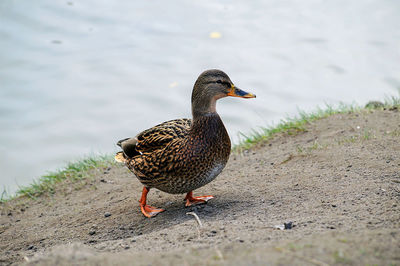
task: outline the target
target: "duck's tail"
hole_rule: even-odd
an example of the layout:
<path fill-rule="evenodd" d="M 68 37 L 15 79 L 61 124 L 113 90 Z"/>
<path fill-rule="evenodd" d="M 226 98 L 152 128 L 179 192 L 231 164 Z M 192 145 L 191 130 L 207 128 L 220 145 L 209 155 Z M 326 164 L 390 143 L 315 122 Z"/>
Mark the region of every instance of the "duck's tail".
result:
<path fill-rule="evenodd" d="M 119 140 L 117 143 L 118 146 L 122 147 L 122 143 L 130 139 L 131 138 L 124 138 L 126 139 Z"/>
<path fill-rule="evenodd" d="M 127 162 L 126 161 L 126 159 L 123 152 L 122 151 L 117 153 L 116 154 L 114 158 L 115 158 L 115 161 L 123 163 Z"/>

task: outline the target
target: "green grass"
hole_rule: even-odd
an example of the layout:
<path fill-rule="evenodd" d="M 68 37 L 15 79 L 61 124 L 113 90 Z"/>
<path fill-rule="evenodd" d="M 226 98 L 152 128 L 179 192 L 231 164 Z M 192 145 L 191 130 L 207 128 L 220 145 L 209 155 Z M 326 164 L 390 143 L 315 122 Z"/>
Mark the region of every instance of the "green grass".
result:
<path fill-rule="evenodd" d="M 327 104 L 323 109 L 318 107 L 316 111 L 309 113 L 299 110 L 299 114 L 293 118 L 288 118 L 281 120 L 281 122 L 276 125 L 266 127 L 262 127 L 258 130 L 254 130 L 249 134 L 238 133 L 240 137 L 242 137 L 239 144 L 233 147 L 233 152 L 239 153 L 249 149 L 254 146 L 261 143 L 265 143 L 277 133 L 285 133 L 289 135 L 294 135 L 306 131 L 305 126 L 316 120 L 328 117 L 335 114 L 355 113 L 364 110 L 381 109 L 400 108 L 400 88 L 398 97 L 392 96 L 386 97 L 385 102 L 378 106 L 374 104 L 363 107 L 355 105 L 348 105 L 341 103 L 337 108 Z M 366 132 L 364 138 L 369 138 L 368 132 Z"/>
<path fill-rule="evenodd" d="M 389 96 L 385 98 L 384 103 L 384 107 L 388 108 L 395 107 L 400 107 L 400 88 L 398 88 L 398 96 Z"/>
<path fill-rule="evenodd" d="M 51 194 L 55 193 L 57 185 L 60 182 L 67 179 L 73 181 L 83 180 L 88 177 L 88 171 L 95 168 L 108 167 L 114 164 L 114 155 L 101 155 L 99 156 L 93 156 L 84 158 L 80 160 L 74 162 L 68 163 L 66 167 L 57 171 L 51 172 L 33 181 L 33 183 L 28 186 L 20 187 L 14 195 L 10 195 L 4 189 L 0 198 L 0 202 L 5 202 L 14 198 L 21 197 L 28 197 L 34 199 L 45 193 Z"/>
<path fill-rule="evenodd" d="M 339 107 L 335 108 L 327 104 L 324 109 L 318 108 L 316 111 L 308 113 L 300 110 L 299 115 L 292 118 L 288 118 L 281 120 L 281 122 L 276 125 L 267 127 L 263 127 L 258 131 L 253 130 L 250 134 L 246 135 L 242 133 L 239 134 L 243 137 L 238 145 L 234 146 L 233 151 L 238 152 L 249 149 L 255 145 L 264 142 L 266 142 L 273 137 L 276 133 L 285 133 L 289 135 L 293 135 L 306 131 L 305 126 L 310 123 L 316 120 L 330 116 L 334 114 L 345 113 L 353 113 L 363 109 L 354 105 L 347 105 L 341 104 Z"/>

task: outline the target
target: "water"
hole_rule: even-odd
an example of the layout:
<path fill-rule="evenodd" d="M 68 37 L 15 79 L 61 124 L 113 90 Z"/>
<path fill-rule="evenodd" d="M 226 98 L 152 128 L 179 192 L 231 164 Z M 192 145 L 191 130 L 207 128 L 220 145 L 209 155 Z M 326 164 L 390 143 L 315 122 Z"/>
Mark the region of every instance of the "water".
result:
<path fill-rule="evenodd" d="M 224 70 L 239 87 L 257 94 L 257 99 L 246 100 L 236 98 L 224 99 L 218 102 L 217 108 L 233 140 L 237 142 L 239 132 L 249 132 L 253 128 L 268 125 L 287 116 L 297 114 L 297 109 L 312 110 L 318 105 L 341 102 L 365 104 L 369 99 L 380 100 L 389 95 L 398 95 L 396 90 L 400 85 L 400 2 L 395 0 L 345 1 L 297 1 L 293 0 L 247 1 L 137 1 L 64 1 L 42 0 L 37 1 L 1 0 L 0 5 L 0 184 L 13 193 L 19 185 L 27 185 L 36 177 L 63 166 L 67 162 L 88 154 L 116 152 L 115 142 L 158 123 L 171 119 L 190 116 L 190 94 L 195 79 L 204 69 L 217 68 Z M 212 32 L 220 32 L 221 38 L 209 38 Z"/>

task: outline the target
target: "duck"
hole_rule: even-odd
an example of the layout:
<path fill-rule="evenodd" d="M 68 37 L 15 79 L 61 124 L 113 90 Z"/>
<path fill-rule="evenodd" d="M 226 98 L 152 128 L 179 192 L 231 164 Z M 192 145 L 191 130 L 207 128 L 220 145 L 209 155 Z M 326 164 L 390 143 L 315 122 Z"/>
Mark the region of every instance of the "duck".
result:
<path fill-rule="evenodd" d="M 150 218 L 165 210 L 147 205 L 147 196 L 150 189 L 154 188 L 170 194 L 185 194 L 186 206 L 204 203 L 215 197 L 211 195 L 201 196 L 193 196 L 193 191 L 211 182 L 222 172 L 228 161 L 231 150 L 231 141 L 223 122 L 216 110 L 216 101 L 225 97 L 256 98 L 254 94 L 242 90 L 235 86 L 227 74 L 217 69 L 210 69 L 201 73 L 194 84 L 191 97 L 191 103 L 192 119 L 183 118 L 167 121 L 145 130 L 134 137 L 122 139 L 116 143 L 123 150 L 116 153 L 115 160 L 124 164 L 138 179 L 144 185 L 139 203 L 141 211 L 144 216 Z"/>

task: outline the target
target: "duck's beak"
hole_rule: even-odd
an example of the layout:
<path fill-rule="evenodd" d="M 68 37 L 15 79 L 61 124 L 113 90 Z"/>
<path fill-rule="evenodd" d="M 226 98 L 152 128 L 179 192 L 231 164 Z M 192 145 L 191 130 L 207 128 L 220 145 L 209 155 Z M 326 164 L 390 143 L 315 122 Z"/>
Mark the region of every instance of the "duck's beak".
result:
<path fill-rule="evenodd" d="M 255 95 L 251 93 L 246 92 L 236 87 L 232 84 L 227 95 L 229 96 L 245 98 L 256 98 L 256 95 Z"/>

